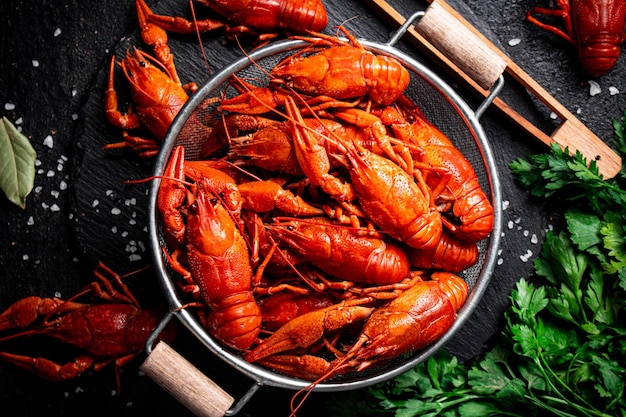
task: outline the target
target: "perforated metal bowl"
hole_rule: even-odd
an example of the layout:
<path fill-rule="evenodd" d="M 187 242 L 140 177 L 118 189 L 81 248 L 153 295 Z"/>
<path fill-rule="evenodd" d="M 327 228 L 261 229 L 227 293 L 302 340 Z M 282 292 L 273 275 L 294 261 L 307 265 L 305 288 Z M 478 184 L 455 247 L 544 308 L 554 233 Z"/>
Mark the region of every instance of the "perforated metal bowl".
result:
<path fill-rule="evenodd" d="M 428 120 L 448 136 L 474 167 L 481 185 L 493 205 L 495 217 L 493 233 L 478 244 L 480 255 L 478 262 L 460 274 L 470 287 L 470 293 L 455 322 L 446 334 L 427 348 L 399 358 L 384 365 L 358 373 L 346 374 L 318 384 L 314 389 L 321 391 L 350 390 L 374 384 L 391 378 L 413 367 L 426 359 L 445 344 L 468 319 L 487 287 L 494 267 L 501 233 L 501 201 L 497 171 L 489 144 L 476 113 L 456 94 L 454 90 L 423 64 L 392 46 L 406 28 L 402 27 L 387 44 L 359 40 L 364 47 L 376 54 L 389 55 L 397 59 L 410 71 L 411 79 L 406 95 L 415 101 L 423 111 Z M 270 71 L 281 59 L 310 44 L 297 40 L 286 40 L 274 43 L 257 50 L 225 67 L 198 90 L 182 110 L 171 127 L 156 162 L 155 177 L 162 175 L 173 148 L 178 145 L 184 145 L 187 159 L 196 159 L 205 140 L 203 129 L 198 128 L 198 121 L 209 117 L 216 107 L 212 102 L 214 98 L 233 95 L 234 91 L 229 83 L 229 77 L 234 74 L 247 80 L 257 80 L 261 84 L 266 83 L 269 77 L 260 68 Z M 298 390 L 308 386 L 310 382 L 281 374 L 243 360 L 239 353 L 225 347 L 212 337 L 198 322 L 191 310 L 180 309 L 188 296 L 181 293 L 163 255 L 162 247 L 166 246 L 156 206 L 156 198 L 160 180 L 155 180 L 150 191 L 150 242 L 156 268 L 171 311 L 210 351 L 256 382 L 256 386 L 269 385 Z"/>

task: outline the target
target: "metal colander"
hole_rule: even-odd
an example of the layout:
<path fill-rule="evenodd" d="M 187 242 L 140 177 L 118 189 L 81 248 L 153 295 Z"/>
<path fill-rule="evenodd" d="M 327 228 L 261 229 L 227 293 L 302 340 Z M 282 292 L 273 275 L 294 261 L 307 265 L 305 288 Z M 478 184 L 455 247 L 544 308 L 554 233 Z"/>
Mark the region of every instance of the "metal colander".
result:
<path fill-rule="evenodd" d="M 491 201 L 495 214 L 494 228 L 490 237 L 479 243 L 480 258 L 476 264 L 459 275 L 466 281 L 471 291 L 452 328 L 439 340 L 425 349 L 399 358 L 384 365 L 357 373 L 345 374 L 319 384 L 314 389 L 322 391 L 348 390 L 366 386 L 389 379 L 413 367 L 427 358 L 446 343 L 470 316 L 486 288 L 494 268 L 501 231 L 501 202 L 497 172 L 489 144 L 478 120 L 479 114 L 494 99 L 490 97 L 480 108 L 480 112 L 475 112 L 457 95 L 453 89 L 422 64 L 392 46 L 413 20 L 409 19 L 405 25 L 396 32 L 388 43 L 382 44 L 359 40 L 366 49 L 376 54 L 392 56 L 401 62 L 411 73 L 411 81 L 405 94 L 417 103 L 429 121 L 449 137 L 473 166 L 483 189 Z M 280 60 L 310 44 L 299 40 L 285 40 L 276 42 L 257 50 L 225 67 L 198 90 L 180 112 L 166 137 L 156 163 L 155 176 L 162 175 L 173 148 L 178 145 L 184 145 L 187 160 L 197 159 L 206 137 L 206 132 L 199 120 L 212 120 L 216 108 L 215 99 L 232 96 L 235 92 L 228 81 L 232 74 L 237 74 L 240 78 L 267 86 L 269 72 Z M 310 382 L 281 374 L 243 360 L 239 353 L 223 346 L 202 327 L 190 310 L 180 308 L 186 301 L 188 296 L 178 290 L 176 283 L 178 278 L 169 268 L 161 247 L 167 246 L 164 239 L 156 206 L 156 197 L 160 182 L 157 178 L 150 189 L 150 241 L 156 269 L 172 313 L 213 353 L 249 377 L 256 381 L 256 386 L 267 385 L 293 389 L 300 389 L 308 386 Z"/>

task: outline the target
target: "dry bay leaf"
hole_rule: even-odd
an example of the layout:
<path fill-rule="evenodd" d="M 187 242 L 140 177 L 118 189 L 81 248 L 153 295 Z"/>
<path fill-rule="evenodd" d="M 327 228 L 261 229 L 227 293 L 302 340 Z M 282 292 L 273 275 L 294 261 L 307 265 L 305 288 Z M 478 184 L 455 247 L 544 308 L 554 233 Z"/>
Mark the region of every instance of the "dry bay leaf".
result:
<path fill-rule="evenodd" d="M 34 183 L 36 153 L 27 138 L 23 135 L 17 129 L 5 116 L 0 119 L 0 187 L 10 201 L 24 209 L 26 197 L 32 190 Z"/>

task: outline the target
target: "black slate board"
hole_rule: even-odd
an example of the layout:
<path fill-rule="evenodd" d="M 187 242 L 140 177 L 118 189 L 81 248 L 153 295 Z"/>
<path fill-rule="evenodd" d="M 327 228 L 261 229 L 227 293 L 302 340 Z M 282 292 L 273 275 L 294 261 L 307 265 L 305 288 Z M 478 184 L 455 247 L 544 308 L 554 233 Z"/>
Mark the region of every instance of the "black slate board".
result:
<path fill-rule="evenodd" d="M 149 263 L 145 226 L 147 185 L 125 185 L 124 180 L 148 177 L 152 171 L 151 164 L 122 152 L 102 153 L 101 145 L 119 140 L 119 132 L 105 123 L 102 102 L 106 72 L 111 53 L 121 56 L 129 46 L 140 45 L 133 2 L 114 0 L 106 2 L 66 0 L 62 2 L 9 0 L 0 5 L 0 114 L 21 125 L 38 152 L 41 172 L 36 178 L 37 188 L 28 200 L 24 212 L 0 198 L 0 308 L 31 293 L 49 297 L 57 291 L 66 297 L 91 280 L 90 272 L 96 261 L 103 261 L 124 273 Z M 611 119 L 621 117 L 626 104 L 623 93 L 609 95 L 609 85 L 624 89 L 624 56 L 614 71 L 598 80 L 603 90 L 599 95 L 589 96 L 588 78 L 579 68 L 572 46 L 523 22 L 526 11 L 536 3 L 528 0 L 517 2 L 449 1 L 562 102 L 606 142 L 612 141 Z M 529 276 L 546 229 L 558 220 L 559 207 L 546 207 L 516 186 L 507 166 L 511 160 L 545 148 L 518 130 L 494 110 L 488 110 L 482 121 L 488 136 L 493 143 L 507 208 L 504 212 L 504 232 L 499 263 L 486 294 L 471 319 L 446 348 L 466 360 L 481 352 L 499 328 L 510 290 L 519 278 Z M 138 359 L 122 375 L 123 393 L 111 393 L 116 387 L 110 368 L 61 385 L 42 381 L 12 367 L 0 365 L 0 382 L 3 413 L 10 415 L 162 415 L 166 413 L 190 414 L 147 378 L 137 374 Z M 392 30 L 356 0 L 329 5 L 330 26 L 345 22 L 348 29 L 369 40 L 384 41 Z M 219 375 L 219 383 L 237 398 L 253 383 L 208 354 L 192 337 L 182 334 L 175 347 L 210 375 Z M 197 45 L 192 37 L 172 36 L 171 43 L 183 81 L 203 82 L 209 76 L 197 56 Z M 541 104 L 510 82 L 501 96 L 524 115 L 549 130 L 556 123 Z M 263 387 L 241 415 L 285 415 L 291 391 Z M 219 34 L 203 36 L 214 70 L 240 53 Z M 165 0 L 151 3 L 158 12 L 184 11 L 188 2 Z M 407 15 L 426 2 L 397 1 L 391 3 Z M 300 415 L 317 415 L 314 403 L 333 394 L 316 394 Z M 148 282 L 134 282 L 138 287 L 151 287 L 158 298 L 158 288 L 148 275 Z M 450 79 L 471 102 L 474 97 Z M 519 46 L 508 46 L 509 39 L 520 38 Z M 397 47 L 414 53 L 411 47 L 401 42 Z M 132 250 L 142 258 L 131 262 Z M 46 136 L 52 136 L 53 146 L 47 147 Z M 121 210 L 119 215 L 111 214 L 113 208 Z"/>

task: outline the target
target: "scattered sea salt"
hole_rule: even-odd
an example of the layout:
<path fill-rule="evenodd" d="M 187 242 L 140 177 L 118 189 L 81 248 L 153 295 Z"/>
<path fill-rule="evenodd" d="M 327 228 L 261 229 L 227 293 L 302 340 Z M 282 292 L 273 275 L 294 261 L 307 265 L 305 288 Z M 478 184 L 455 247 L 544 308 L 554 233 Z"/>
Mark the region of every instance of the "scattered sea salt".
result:
<path fill-rule="evenodd" d="M 127 237 L 128 236 L 128 232 L 127 231 L 123 231 L 125 232 L 122 232 L 121 236 L 123 237 Z"/>
<path fill-rule="evenodd" d="M 521 39 L 519 38 L 513 38 L 508 41 L 508 45 L 511 46 L 515 46 L 521 43 Z"/>
<path fill-rule="evenodd" d="M 129 260 L 132 262 L 141 260 L 142 259 L 141 255 L 133 253 L 129 256 Z"/>
<path fill-rule="evenodd" d="M 38 169 L 37 172 L 39 174 L 43 174 L 44 172 L 44 170 L 42 169 Z"/>
<path fill-rule="evenodd" d="M 29 226 L 34 224 L 34 219 L 31 215 L 27 221 L 27 225 L 29 225 Z"/>
<path fill-rule="evenodd" d="M 525 254 L 520 256 L 520 258 L 523 262 L 527 262 L 533 254 L 531 250 L 527 250 Z"/>
<path fill-rule="evenodd" d="M 525 236 L 523 237 L 528 237 L 530 233 L 528 230 L 524 230 L 523 235 Z"/>
<path fill-rule="evenodd" d="M 37 159 L 35 161 L 35 166 L 40 166 L 42 164 L 41 160 Z"/>
<path fill-rule="evenodd" d="M 79 118 L 78 114 L 74 113 L 71 116 L 72 120 L 76 121 L 77 119 L 78 121 L 78 116 Z"/>
<path fill-rule="evenodd" d="M 530 240 L 532 244 L 537 244 L 538 242 L 538 236 L 537 238 L 536 234 L 534 234 L 532 235 Z"/>
<path fill-rule="evenodd" d="M 96 199 L 94 199 L 92 203 L 92 207 L 96 207 L 99 203 L 100 202 Z"/>
<path fill-rule="evenodd" d="M 59 184 L 60 191 L 61 190 L 66 190 L 67 188 L 67 184 L 63 179 Z"/>
<path fill-rule="evenodd" d="M 52 170 L 48 170 L 47 175 L 46 173 L 47 177 L 53 177 L 55 174 L 56 173 Z"/>
<path fill-rule="evenodd" d="M 10 103 L 5 103 L 4 108 L 6 108 L 4 109 L 8 111 L 10 110 L 14 110 L 16 106 L 14 105 L 16 104 Z"/>
<path fill-rule="evenodd" d="M 117 233 L 117 226 L 112 226 L 111 230 L 113 234 Z"/>
<path fill-rule="evenodd" d="M 22 257 L 23 260 L 25 261 L 29 260 L 29 256 L 28 254 L 24 254 Z"/>
<path fill-rule="evenodd" d="M 49 135 L 45 137 L 43 143 L 44 145 L 50 148 L 53 148 L 53 139 L 51 135 Z"/>
<path fill-rule="evenodd" d="M 39 67 L 39 61 L 34 59 L 33 61 L 32 59 L 32 63 L 33 67 Z"/>
<path fill-rule="evenodd" d="M 509 220 L 507 224 L 508 229 L 513 229 L 514 225 L 514 222 L 510 220 Z"/>
<path fill-rule="evenodd" d="M 14 124 L 18 125 L 23 123 L 23 119 L 24 118 L 20 117 L 19 118 L 15 120 Z"/>
<path fill-rule="evenodd" d="M 122 211 L 118 208 L 115 207 L 111 209 L 111 214 L 115 215 L 119 215 L 121 212 Z"/>
<path fill-rule="evenodd" d="M 134 225 L 136 224 L 136 220 L 132 219 L 130 219 L 129 222 L 130 225 Z"/>
<path fill-rule="evenodd" d="M 49 205 L 45 203 L 41 203 L 42 209 L 43 207 L 46 211 L 49 207 Z"/>
<path fill-rule="evenodd" d="M 497 265 L 502 265 L 504 261 L 503 258 L 498 258 L 497 263 Z"/>
<path fill-rule="evenodd" d="M 52 196 L 56 198 L 58 198 L 60 194 L 59 191 L 55 190 L 52 190 L 51 193 Z"/>
<path fill-rule="evenodd" d="M 550 117 L 550 118 L 554 120 L 558 118 L 558 116 L 555 112 L 551 112 Z"/>
<path fill-rule="evenodd" d="M 505 210 L 509 207 L 510 202 L 507 200 L 503 200 L 502 203 L 502 209 Z"/>
<path fill-rule="evenodd" d="M 589 94 L 592 96 L 594 96 L 601 93 L 601 90 L 600 85 L 596 82 L 592 80 L 589 80 L 588 83 L 590 87 Z"/>
<path fill-rule="evenodd" d="M 34 190 L 35 190 L 35 193 L 40 193 L 42 189 L 42 186 L 36 186 Z"/>
<path fill-rule="evenodd" d="M 58 28 L 54 31 L 53 35 L 54 37 L 58 37 L 61 33 L 61 29 L 59 28 Z"/>
<path fill-rule="evenodd" d="M 51 211 L 56 212 L 60 211 L 60 207 L 56 204 L 52 204 L 52 206 L 50 208 Z"/>
<path fill-rule="evenodd" d="M 609 91 L 610 95 L 615 95 L 619 94 L 619 90 L 616 87 L 612 86 L 610 88 L 609 86 Z"/>

